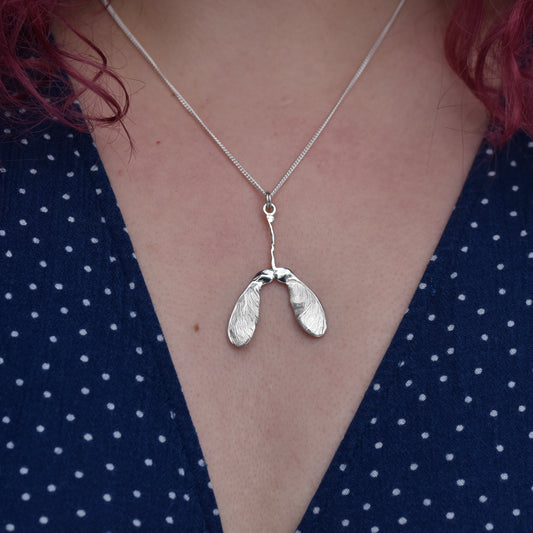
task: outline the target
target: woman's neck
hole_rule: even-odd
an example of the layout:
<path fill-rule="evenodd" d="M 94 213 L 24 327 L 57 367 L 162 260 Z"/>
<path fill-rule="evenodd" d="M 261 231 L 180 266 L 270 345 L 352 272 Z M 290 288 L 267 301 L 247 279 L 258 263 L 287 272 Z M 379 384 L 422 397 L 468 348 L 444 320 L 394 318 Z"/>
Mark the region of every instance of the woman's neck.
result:
<path fill-rule="evenodd" d="M 185 94 L 198 93 L 198 87 L 214 86 L 222 92 L 238 85 L 239 91 L 252 93 L 261 86 L 272 101 L 289 104 L 303 92 L 310 92 L 319 98 L 328 97 L 328 101 L 344 87 L 397 6 L 398 0 L 275 0 L 268 2 L 241 0 L 220 0 L 209 2 L 193 0 L 147 2 L 143 0 L 113 0 L 113 7 L 171 80 L 186 79 Z M 109 27 L 109 21 L 98 0 L 94 0 L 89 9 L 81 18 L 89 31 L 99 32 Z M 406 4 L 403 11 L 414 11 L 424 25 L 424 12 L 433 12 L 426 20 L 436 21 L 435 9 L 444 9 L 443 2 L 412 1 Z M 392 31 L 405 33 L 410 39 L 411 25 L 401 25 L 401 17 Z M 72 19 L 75 24 L 81 20 L 79 10 Z M 97 36 L 94 41 L 102 43 L 102 38 Z"/>

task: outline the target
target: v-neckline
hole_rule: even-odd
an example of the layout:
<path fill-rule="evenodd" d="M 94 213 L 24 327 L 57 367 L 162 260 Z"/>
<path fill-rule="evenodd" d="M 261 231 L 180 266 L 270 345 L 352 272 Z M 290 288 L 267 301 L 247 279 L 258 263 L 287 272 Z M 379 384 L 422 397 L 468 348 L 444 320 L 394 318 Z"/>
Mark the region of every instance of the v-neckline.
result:
<path fill-rule="evenodd" d="M 153 350 L 156 364 L 159 368 L 162 384 L 166 389 L 171 415 L 175 422 L 179 433 L 180 446 L 185 450 L 188 461 L 199 465 L 201 474 L 196 486 L 198 496 L 203 508 L 204 529 L 213 533 L 222 533 L 222 526 L 218 514 L 215 497 L 210 484 L 209 474 L 197 433 L 184 396 L 178 375 L 162 333 L 157 339 L 148 339 L 158 347 Z M 436 246 L 431 259 L 425 269 L 417 288 L 411 298 L 408 309 L 425 309 L 428 302 L 427 293 L 423 289 L 425 280 L 438 278 L 447 260 L 437 260 L 455 252 L 455 247 L 450 245 L 452 241 L 458 240 L 458 232 L 465 227 L 465 221 L 475 200 L 480 192 L 480 184 L 482 177 L 478 170 L 486 156 L 488 144 L 483 140 L 472 163 L 450 216 Z M 313 504 L 325 490 L 333 471 L 342 466 L 340 459 L 347 454 L 346 447 L 352 443 L 364 430 L 373 417 L 371 392 L 378 383 L 384 387 L 395 375 L 388 370 L 399 363 L 398 348 L 403 341 L 406 333 L 407 312 L 401 320 L 346 431 L 302 518 L 296 531 L 300 531 L 313 513 Z M 133 243 L 127 232 L 123 216 L 117 203 L 112 185 L 90 134 L 86 134 L 88 142 L 92 145 L 100 172 L 94 178 L 100 181 L 99 188 L 107 190 L 107 194 L 102 194 L 109 222 L 119 225 L 120 233 L 125 245 L 134 253 Z M 135 263 L 136 277 L 140 282 L 136 292 L 139 301 L 139 317 L 157 325 L 158 331 L 162 330 L 139 264 Z"/>

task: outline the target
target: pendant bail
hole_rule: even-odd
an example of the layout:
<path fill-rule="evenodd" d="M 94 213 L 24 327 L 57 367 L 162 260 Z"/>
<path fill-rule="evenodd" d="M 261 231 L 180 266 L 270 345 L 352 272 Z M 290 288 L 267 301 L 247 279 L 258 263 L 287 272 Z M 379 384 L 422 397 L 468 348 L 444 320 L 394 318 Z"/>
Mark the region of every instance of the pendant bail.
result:
<path fill-rule="evenodd" d="M 266 202 L 263 207 L 263 211 L 267 218 L 272 217 L 271 220 L 272 221 L 274 220 L 273 217 L 276 212 L 276 207 L 272 202 L 272 194 L 268 192 L 266 194 L 265 192 Z"/>

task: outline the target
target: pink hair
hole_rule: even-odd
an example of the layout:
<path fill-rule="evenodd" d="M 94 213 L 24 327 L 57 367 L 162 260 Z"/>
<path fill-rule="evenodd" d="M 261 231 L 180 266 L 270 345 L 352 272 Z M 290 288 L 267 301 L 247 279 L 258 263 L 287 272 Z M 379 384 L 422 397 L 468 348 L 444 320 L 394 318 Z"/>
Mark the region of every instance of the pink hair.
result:
<path fill-rule="evenodd" d="M 98 47 L 80 33 L 58 14 L 61 8 L 73 5 L 74 1 L 48 0 L 0 0 L 0 107 L 6 110 L 24 110 L 43 121 L 52 118 L 82 130 L 87 128 L 87 121 L 113 124 L 122 120 L 128 109 L 129 99 L 125 86 L 118 76 L 108 67 L 106 57 Z M 61 20 L 96 53 L 100 61 L 84 56 L 79 56 L 60 49 L 54 45 L 50 29 L 52 21 L 57 18 Z M 84 116 L 74 104 L 80 94 L 87 90 L 91 91 L 103 101 L 109 110 L 108 115 Z M 103 75 L 111 77 L 117 83 L 123 94 L 123 98 L 115 96 L 98 82 Z M 82 88 L 77 94 L 64 90 L 68 78 L 77 81 Z M 93 68 L 96 73 L 91 77 L 84 76 L 76 67 L 76 63 L 82 63 Z M 26 125 L 28 119 L 13 112 L 12 119 Z M 81 5 L 85 0 L 77 0 Z"/>
<path fill-rule="evenodd" d="M 86 128 L 86 122 L 120 123 L 128 108 L 129 100 L 125 87 L 117 75 L 108 67 L 105 56 L 95 45 L 69 25 L 72 30 L 92 48 L 100 60 L 78 56 L 57 48 L 51 39 L 50 28 L 52 20 L 58 16 L 59 9 L 73 3 L 66 0 L 0 0 L 0 106 L 4 109 L 25 109 L 36 113 L 43 120 L 53 117 L 80 129 Z M 492 126 L 487 134 L 490 140 L 498 145 L 503 144 L 519 129 L 533 135 L 533 65 L 531 60 L 533 41 L 533 0 L 508 0 L 505 8 L 489 19 L 488 0 L 457 0 L 445 37 L 445 53 L 451 67 L 486 107 L 492 118 Z M 73 79 L 82 87 L 82 91 L 92 91 L 105 103 L 109 111 L 107 115 L 83 117 L 73 104 L 80 95 L 53 89 L 65 86 L 66 77 Z M 102 76 L 109 76 L 116 81 L 123 95 L 115 96 L 98 82 Z M 83 76 L 76 67 L 76 63 L 88 64 L 97 73 L 91 77 Z"/>

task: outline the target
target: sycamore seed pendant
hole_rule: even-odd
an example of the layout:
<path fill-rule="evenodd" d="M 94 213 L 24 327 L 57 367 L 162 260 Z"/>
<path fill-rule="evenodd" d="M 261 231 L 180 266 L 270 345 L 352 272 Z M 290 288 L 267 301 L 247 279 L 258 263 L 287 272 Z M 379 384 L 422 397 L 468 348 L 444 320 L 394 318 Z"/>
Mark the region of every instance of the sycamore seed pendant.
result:
<path fill-rule="evenodd" d="M 228 324 L 228 336 L 231 343 L 237 347 L 245 346 L 251 339 L 255 331 L 259 316 L 260 300 L 260 288 L 275 280 L 288 286 L 290 303 L 298 322 L 305 332 L 314 337 L 320 337 L 325 334 L 327 327 L 325 312 L 318 298 L 313 291 L 298 278 L 288 268 L 276 267 L 274 255 L 275 239 L 272 225 L 276 211 L 276 207 L 271 200 L 271 195 L 267 193 L 267 201 L 262 208 L 268 222 L 271 238 L 271 268 L 263 270 L 254 277 L 239 297 L 235 305 Z"/>

